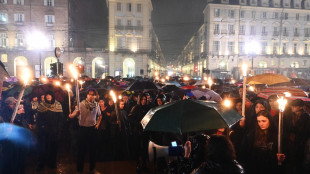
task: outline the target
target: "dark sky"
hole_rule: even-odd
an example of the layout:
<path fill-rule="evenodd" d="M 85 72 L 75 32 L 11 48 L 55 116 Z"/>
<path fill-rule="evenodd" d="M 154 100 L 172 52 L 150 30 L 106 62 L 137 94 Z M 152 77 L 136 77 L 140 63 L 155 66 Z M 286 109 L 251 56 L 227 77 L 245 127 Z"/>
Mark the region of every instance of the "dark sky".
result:
<path fill-rule="evenodd" d="M 152 17 L 152 21 L 154 28 L 155 32 L 158 36 L 161 48 L 167 61 L 174 59 L 179 55 L 184 47 L 188 42 L 191 37 L 199 28 L 203 23 L 203 10 L 207 4 L 207 0 L 152 0 L 153 8 Z"/>
<path fill-rule="evenodd" d="M 162 50 L 167 61 L 174 59 L 178 56 L 191 37 L 199 28 L 203 23 L 203 10 L 207 4 L 207 0 L 152 0 L 153 9 L 152 16 L 152 21 L 156 35 L 157 34 Z M 71 30 L 75 39 L 75 47 L 81 48 L 90 47 L 96 47 L 107 48 L 108 39 L 107 34 L 108 34 L 107 27 L 108 22 L 107 19 L 107 11 L 106 0 L 70 0 L 71 8 L 71 19 L 73 28 Z"/>

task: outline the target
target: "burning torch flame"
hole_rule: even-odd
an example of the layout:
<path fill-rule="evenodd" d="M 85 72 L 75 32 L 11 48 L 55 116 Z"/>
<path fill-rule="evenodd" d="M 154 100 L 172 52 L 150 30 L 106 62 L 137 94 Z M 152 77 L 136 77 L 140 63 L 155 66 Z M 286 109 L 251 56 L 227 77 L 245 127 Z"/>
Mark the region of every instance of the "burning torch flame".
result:
<path fill-rule="evenodd" d="M 284 92 L 285 97 L 291 97 L 292 96 L 291 93 L 287 92 Z"/>
<path fill-rule="evenodd" d="M 115 94 L 111 89 L 110 94 L 111 95 L 114 102 L 115 104 L 116 102 L 116 95 Z"/>
<path fill-rule="evenodd" d="M 230 107 L 231 105 L 231 101 L 227 99 L 225 99 L 223 104 L 224 104 L 225 107 Z"/>
<path fill-rule="evenodd" d="M 30 76 L 30 72 L 28 68 L 24 68 L 23 71 L 23 73 L 21 77 L 24 81 L 24 82 L 25 87 L 28 83 Z"/>
<path fill-rule="evenodd" d="M 75 67 L 71 64 L 69 67 L 69 69 L 71 72 L 74 78 L 77 79 L 78 77 L 78 72 Z"/>
<path fill-rule="evenodd" d="M 71 87 L 69 84 L 66 84 L 66 90 L 69 91 L 70 91 Z"/>
<path fill-rule="evenodd" d="M 284 99 L 283 95 L 281 98 L 276 101 L 279 103 L 279 108 L 280 112 L 283 112 L 285 108 L 286 103 L 287 105 L 287 101 L 288 100 Z"/>

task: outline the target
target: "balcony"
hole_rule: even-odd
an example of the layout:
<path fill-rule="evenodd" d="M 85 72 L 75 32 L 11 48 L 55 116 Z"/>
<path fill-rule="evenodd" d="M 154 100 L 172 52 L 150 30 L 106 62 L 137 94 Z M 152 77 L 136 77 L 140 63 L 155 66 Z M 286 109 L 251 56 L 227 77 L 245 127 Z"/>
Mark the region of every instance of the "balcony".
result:
<path fill-rule="evenodd" d="M 279 32 L 278 31 L 274 31 L 273 34 L 273 36 L 279 36 Z"/>
<path fill-rule="evenodd" d="M 288 37 L 289 35 L 289 33 L 288 32 L 284 32 L 283 35 L 283 36 Z"/>
<path fill-rule="evenodd" d="M 256 35 L 256 32 L 252 31 L 251 30 L 250 35 Z"/>
<path fill-rule="evenodd" d="M 218 34 L 217 35 L 219 34 L 219 30 L 214 30 L 214 34 Z"/>
<path fill-rule="evenodd" d="M 310 37 L 310 33 L 305 33 L 304 37 Z"/>
<path fill-rule="evenodd" d="M 15 25 L 24 25 L 24 22 L 22 21 L 15 21 Z"/>
<path fill-rule="evenodd" d="M 294 37 L 299 37 L 299 33 L 294 33 Z"/>
<path fill-rule="evenodd" d="M 48 27 L 53 27 L 54 25 L 55 24 L 51 22 L 47 22 L 46 25 Z"/>
<path fill-rule="evenodd" d="M 244 30 L 240 30 L 242 31 L 239 31 L 239 35 L 245 35 L 245 31 Z"/>
<path fill-rule="evenodd" d="M 263 36 L 267 36 L 268 34 L 268 32 L 262 32 L 261 35 Z"/>
<path fill-rule="evenodd" d="M 229 31 L 229 35 L 234 35 L 235 33 L 235 31 Z"/>
<path fill-rule="evenodd" d="M 136 30 L 143 31 L 143 26 L 124 26 L 116 25 L 115 28 L 117 30 Z"/>
<path fill-rule="evenodd" d="M 221 34 L 228 34 L 228 31 L 226 30 L 221 30 Z"/>

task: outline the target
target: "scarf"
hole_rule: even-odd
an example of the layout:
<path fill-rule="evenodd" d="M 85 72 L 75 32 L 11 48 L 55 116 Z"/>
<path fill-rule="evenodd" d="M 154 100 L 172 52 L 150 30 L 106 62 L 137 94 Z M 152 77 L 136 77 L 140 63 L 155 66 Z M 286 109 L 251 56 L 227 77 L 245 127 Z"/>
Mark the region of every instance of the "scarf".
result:
<path fill-rule="evenodd" d="M 88 110 L 92 111 L 97 105 L 97 103 L 95 102 L 89 102 L 89 101 L 85 99 L 85 100 L 82 101 L 82 102 Z"/>
<path fill-rule="evenodd" d="M 38 112 L 44 112 L 48 111 L 57 112 L 63 112 L 61 104 L 57 101 L 56 101 L 52 104 L 47 103 L 44 101 L 40 103 L 38 107 Z"/>

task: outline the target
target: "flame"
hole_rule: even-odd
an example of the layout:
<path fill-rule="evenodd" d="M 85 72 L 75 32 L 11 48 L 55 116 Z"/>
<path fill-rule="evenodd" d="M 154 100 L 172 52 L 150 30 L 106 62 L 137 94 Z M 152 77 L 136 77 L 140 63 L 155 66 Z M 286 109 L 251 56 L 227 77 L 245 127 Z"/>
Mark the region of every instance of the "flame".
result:
<path fill-rule="evenodd" d="M 110 96 L 111 95 L 114 102 L 115 104 L 116 102 L 116 96 L 114 92 L 113 91 L 112 89 L 110 92 Z"/>
<path fill-rule="evenodd" d="M 67 91 L 70 91 L 71 87 L 70 84 L 66 84 L 65 86 L 66 86 Z"/>
<path fill-rule="evenodd" d="M 120 95 L 118 97 L 120 101 L 122 99 L 122 95 Z"/>
<path fill-rule="evenodd" d="M 276 101 L 279 103 L 279 108 L 280 112 L 283 112 L 285 108 L 286 103 L 287 105 L 287 101 L 288 100 L 284 99 L 283 95 L 281 98 Z"/>
<path fill-rule="evenodd" d="M 28 83 L 30 78 L 30 73 L 29 69 L 25 67 L 22 71 L 23 71 L 21 78 L 23 79 L 25 87 Z"/>
<path fill-rule="evenodd" d="M 61 85 L 60 81 L 56 81 L 55 84 L 56 86 L 60 86 Z"/>
<path fill-rule="evenodd" d="M 72 63 L 70 66 L 69 64 L 69 69 L 71 72 L 75 80 L 76 79 L 78 78 L 78 71 L 77 70 L 73 65 Z"/>
<path fill-rule="evenodd" d="M 287 92 L 284 92 L 285 97 L 291 97 L 292 96 L 291 93 Z"/>
<path fill-rule="evenodd" d="M 225 107 L 230 107 L 231 105 L 231 101 L 227 99 L 225 99 L 223 103 Z"/>

